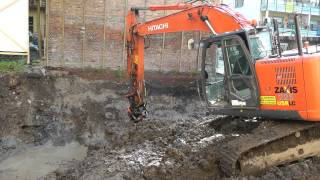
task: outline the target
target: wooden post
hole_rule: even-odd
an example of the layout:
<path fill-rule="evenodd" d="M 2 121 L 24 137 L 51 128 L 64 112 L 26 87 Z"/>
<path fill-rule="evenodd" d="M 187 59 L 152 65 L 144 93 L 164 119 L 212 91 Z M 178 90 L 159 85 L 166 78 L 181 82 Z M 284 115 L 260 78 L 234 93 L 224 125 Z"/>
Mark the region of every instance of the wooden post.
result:
<path fill-rule="evenodd" d="M 30 65 L 31 64 L 30 55 L 30 50 L 29 53 L 27 55 L 27 65 Z"/>
<path fill-rule="evenodd" d="M 198 57 L 196 57 L 196 71 L 198 71 L 200 67 L 199 64 L 202 60 L 199 61 L 199 56 L 199 54 L 201 58 L 200 51 L 200 43 L 199 44 L 197 51 L 197 55 Z M 199 42 L 202 42 L 201 41 L 202 37 L 202 33 L 203 32 L 199 31 Z"/>
<path fill-rule="evenodd" d="M 85 8 L 86 0 L 83 0 L 82 3 L 83 7 L 82 10 L 83 20 L 82 18 L 83 22 L 82 21 L 83 25 L 82 30 L 83 31 L 82 40 L 82 67 L 86 66 L 85 65 L 85 45 L 86 31 L 85 16 Z"/>
<path fill-rule="evenodd" d="M 26 64 L 29 65 L 31 64 L 30 57 L 30 52 L 31 54 L 30 49 L 30 47 L 28 47 L 27 51 L 27 55 Z M 30 42 L 29 29 L 28 27 L 28 44 Z M 29 18 L 28 19 L 28 25 L 30 23 L 29 20 Z M 29 12 L 28 11 L 28 16 L 29 16 Z M 1 55 L 1 51 L 0 53 Z"/>
<path fill-rule="evenodd" d="M 37 26 L 38 36 L 39 56 L 41 60 L 42 56 L 42 40 L 41 25 L 41 10 L 40 12 L 41 8 L 40 10 L 41 6 L 41 0 L 37 0 Z"/>
<path fill-rule="evenodd" d="M 162 40 L 161 56 L 160 65 L 160 72 L 163 71 L 163 67 L 164 55 L 164 51 L 163 53 L 165 46 L 166 33 L 163 33 Z M 167 4 L 166 0 L 164 0 L 164 5 L 166 5 Z M 164 17 L 166 15 L 166 11 L 164 11 Z"/>
<path fill-rule="evenodd" d="M 106 29 L 107 13 L 106 15 L 107 11 L 106 13 L 107 0 L 104 0 L 104 23 L 103 27 L 104 25 L 103 30 L 103 43 L 102 58 L 102 62 L 101 60 L 100 65 L 103 69 L 104 66 L 104 63 L 106 55 Z"/>
<path fill-rule="evenodd" d="M 147 13 L 146 11 L 143 11 L 144 15 L 144 23 L 146 21 L 146 17 Z M 144 3 L 144 7 L 148 6 L 147 5 L 147 0 L 145 0 Z"/>
<path fill-rule="evenodd" d="M 183 51 L 184 39 L 185 33 L 183 30 L 181 33 L 181 41 L 180 52 L 179 67 L 179 72 L 181 72 L 182 66 L 182 61 Z"/>
<path fill-rule="evenodd" d="M 128 6 L 128 0 L 125 0 L 124 15 L 124 21 L 123 36 L 123 53 L 122 57 L 123 55 L 122 59 L 123 69 L 127 68 L 126 67 L 126 60 L 127 56 L 126 53 L 127 55 L 126 44 L 126 31 L 127 31 L 126 27 L 127 29 L 126 24 L 126 18 Z"/>
<path fill-rule="evenodd" d="M 50 18 L 49 13 L 50 9 L 48 8 L 50 8 L 49 4 L 49 0 L 46 0 L 46 13 L 45 28 L 46 29 L 45 34 L 46 34 L 45 37 L 45 50 L 46 48 L 45 55 L 46 59 L 45 66 L 48 66 L 49 64 L 49 56 L 48 58 L 49 54 L 48 52 L 49 48 L 48 46 L 49 36 L 49 16 Z"/>
<path fill-rule="evenodd" d="M 62 49 L 60 53 L 61 53 L 61 65 L 64 66 L 65 64 L 65 3 L 64 1 L 66 0 L 62 0 L 62 46 L 61 50 Z"/>

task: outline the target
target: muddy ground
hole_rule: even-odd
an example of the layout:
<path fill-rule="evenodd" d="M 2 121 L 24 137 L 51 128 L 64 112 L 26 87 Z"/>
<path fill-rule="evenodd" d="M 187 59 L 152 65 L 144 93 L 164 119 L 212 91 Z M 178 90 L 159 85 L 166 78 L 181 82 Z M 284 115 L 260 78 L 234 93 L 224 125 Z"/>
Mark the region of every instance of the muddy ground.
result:
<path fill-rule="evenodd" d="M 116 179 L 265 179 L 318 179 L 320 175 L 320 158 L 313 158 L 273 168 L 258 176 L 242 177 L 229 177 L 220 170 L 216 156 L 216 149 L 223 144 L 233 139 L 246 134 L 264 125 L 259 121 L 235 118 L 223 118 L 206 114 L 205 108 L 199 100 L 195 81 L 197 77 L 190 75 L 173 73 L 169 74 L 149 73 L 147 77 L 149 112 L 149 118 L 137 125 L 129 121 L 126 114 L 128 104 L 124 96 L 127 91 L 127 84 L 125 78 L 120 71 L 83 70 L 43 69 L 29 69 L 26 73 L 0 75 L 0 179 Z"/>

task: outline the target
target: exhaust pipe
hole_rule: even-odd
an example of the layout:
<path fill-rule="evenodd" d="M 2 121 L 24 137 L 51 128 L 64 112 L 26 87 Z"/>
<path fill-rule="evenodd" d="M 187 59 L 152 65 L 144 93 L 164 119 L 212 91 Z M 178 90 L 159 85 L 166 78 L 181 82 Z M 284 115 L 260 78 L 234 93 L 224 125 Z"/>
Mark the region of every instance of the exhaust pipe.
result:
<path fill-rule="evenodd" d="M 302 49 L 303 45 L 302 44 L 302 40 L 300 28 L 299 17 L 300 16 L 296 14 L 294 19 L 295 21 L 295 28 L 296 36 L 298 51 L 299 55 L 301 56 L 303 55 L 303 51 Z"/>
<path fill-rule="evenodd" d="M 275 39 L 275 43 L 276 45 L 275 50 L 278 56 L 281 57 L 282 55 L 281 49 L 280 38 L 280 34 L 277 20 L 275 19 L 273 19 L 274 31 L 276 36 Z"/>

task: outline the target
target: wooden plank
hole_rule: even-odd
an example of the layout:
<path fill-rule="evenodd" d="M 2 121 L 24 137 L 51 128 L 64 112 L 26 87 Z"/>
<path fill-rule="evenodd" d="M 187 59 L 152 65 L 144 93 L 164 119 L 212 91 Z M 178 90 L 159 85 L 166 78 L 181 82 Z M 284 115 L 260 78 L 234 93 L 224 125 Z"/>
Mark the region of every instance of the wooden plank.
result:
<path fill-rule="evenodd" d="M 50 16 L 50 12 L 49 14 L 50 7 L 49 0 L 46 0 L 46 25 L 45 29 L 46 27 L 46 33 L 45 37 L 46 35 L 45 40 L 46 40 L 45 45 L 45 55 L 46 59 L 45 66 L 48 66 L 49 64 L 49 52 L 48 54 L 49 48 L 48 46 L 49 42 L 49 28 L 50 30 L 49 26 L 50 22 L 49 24 L 50 18 L 49 20 Z"/>
<path fill-rule="evenodd" d="M 83 0 L 82 3 L 83 8 L 82 9 L 83 23 L 82 21 L 83 25 L 83 29 L 82 42 L 82 67 L 86 66 L 85 65 L 85 47 L 86 35 L 86 31 L 85 16 L 85 10 L 86 0 Z"/>
<path fill-rule="evenodd" d="M 30 54 L 27 52 L 1 52 L 0 50 L 0 54 L 3 55 L 23 55 L 27 56 Z"/>
<path fill-rule="evenodd" d="M 123 36 L 123 53 L 122 57 L 123 55 L 122 59 L 123 69 L 126 69 L 126 60 L 127 56 L 126 41 L 126 22 L 127 24 L 126 19 L 126 15 L 128 7 L 128 0 L 125 0 L 124 15 L 124 21 Z"/>
<path fill-rule="evenodd" d="M 62 44 L 61 42 L 62 46 L 61 47 L 62 51 L 60 52 L 62 57 L 61 58 L 61 65 L 64 66 L 65 64 L 65 2 L 66 1 L 62 0 Z"/>
<path fill-rule="evenodd" d="M 103 35 L 103 47 L 102 58 L 102 62 L 100 63 L 101 67 L 104 67 L 106 54 L 107 51 L 106 46 L 106 32 L 107 26 L 106 28 L 107 24 L 106 26 L 107 16 L 107 10 L 106 12 L 107 7 L 106 9 L 107 4 L 107 0 L 104 0 L 104 20 Z"/>
<path fill-rule="evenodd" d="M 164 51 L 163 53 L 165 46 L 166 33 L 163 33 L 162 40 L 161 56 L 160 65 L 160 72 L 164 71 L 163 70 L 163 66 L 164 56 Z M 164 0 L 164 5 L 168 4 L 167 3 L 167 2 L 168 1 Z M 163 15 L 166 16 L 167 14 L 167 13 L 165 10 Z"/>
<path fill-rule="evenodd" d="M 181 33 L 181 41 L 180 52 L 179 67 L 179 72 L 181 72 L 182 67 L 182 63 L 183 49 L 184 39 L 185 33 L 183 30 Z"/>

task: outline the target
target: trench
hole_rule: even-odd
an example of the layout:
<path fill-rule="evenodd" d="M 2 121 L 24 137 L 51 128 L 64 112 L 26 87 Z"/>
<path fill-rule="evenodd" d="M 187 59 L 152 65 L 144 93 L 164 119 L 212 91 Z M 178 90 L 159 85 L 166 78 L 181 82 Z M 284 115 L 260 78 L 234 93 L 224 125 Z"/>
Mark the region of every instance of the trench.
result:
<path fill-rule="evenodd" d="M 117 71 L 107 70 L 102 71 L 91 69 L 33 69 L 20 74 L 9 74 L 0 76 L 0 179 L 218 179 L 229 178 L 220 171 L 215 152 L 217 147 L 230 140 L 249 133 L 259 126 L 260 122 L 237 118 L 229 118 L 225 119 L 218 116 L 206 115 L 206 111 L 203 105 L 199 100 L 195 81 L 198 77 L 188 74 L 166 73 L 147 73 L 147 80 L 149 117 L 141 123 L 133 124 L 127 117 L 126 111 L 128 104 L 125 95 L 128 91 L 126 78 Z M 297 170 L 305 168 L 306 164 L 309 168 L 307 172 L 318 175 L 320 164 L 318 159 L 309 159 L 297 165 L 288 165 L 272 169 L 261 176 L 248 178 L 255 179 L 285 178 L 288 172 L 296 176 Z"/>

